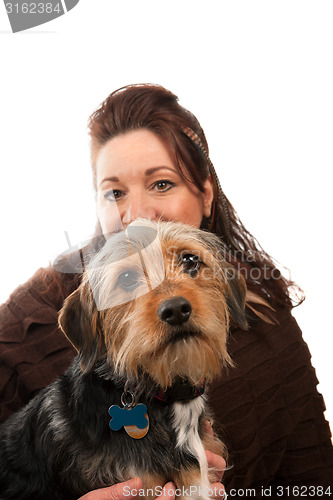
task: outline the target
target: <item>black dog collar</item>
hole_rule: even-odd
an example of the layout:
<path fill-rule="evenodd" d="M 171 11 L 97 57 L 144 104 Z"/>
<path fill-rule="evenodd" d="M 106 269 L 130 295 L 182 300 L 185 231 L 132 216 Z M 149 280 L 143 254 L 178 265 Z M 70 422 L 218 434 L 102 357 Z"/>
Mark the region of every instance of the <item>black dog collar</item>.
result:
<path fill-rule="evenodd" d="M 203 379 L 197 387 L 185 381 L 181 381 L 177 382 L 172 386 L 165 390 L 161 388 L 157 388 L 157 390 L 149 392 L 152 396 L 162 402 L 166 403 L 170 403 L 184 401 L 188 401 L 200 396 L 204 393 L 205 387 L 205 380 Z M 124 393 L 130 393 L 134 396 L 134 400 L 138 389 L 137 384 L 125 382 L 124 387 Z M 143 392 L 148 392 L 144 390 Z"/>
<path fill-rule="evenodd" d="M 159 389 L 154 395 L 154 397 L 161 401 L 169 403 L 173 402 L 182 401 L 188 401 L 200 396 L 204 393 L 205 387 L 205 380 L 202 380 L 199 386 L 194 386 L 188 383 L 178 383 L 169 388 L 165 392 L 163 389 Z"/>

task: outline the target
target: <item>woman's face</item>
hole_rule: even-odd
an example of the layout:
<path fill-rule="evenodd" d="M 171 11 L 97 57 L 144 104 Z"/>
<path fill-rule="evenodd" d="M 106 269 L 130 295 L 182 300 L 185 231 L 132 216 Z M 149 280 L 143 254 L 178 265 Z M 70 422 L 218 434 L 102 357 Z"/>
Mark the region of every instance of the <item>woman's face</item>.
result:
<path fill-rule="evenodd" d="M 146 129 L 140 129 L 117 136 L 111 139 L 102 147 L 97 156 L 96 164 L 97 186 L 97 213 L 104 234 L 110 233 L 125 227 L 137 218 L 144 218 L 154 220 L 178 221 L 199 228 L 203 216 L 209 217 L 213 195 L 210 179 L 205 180 L 203 193 L 195 185 L 185 180 L 179 172 L 166 147 L 157 135 Z"/>

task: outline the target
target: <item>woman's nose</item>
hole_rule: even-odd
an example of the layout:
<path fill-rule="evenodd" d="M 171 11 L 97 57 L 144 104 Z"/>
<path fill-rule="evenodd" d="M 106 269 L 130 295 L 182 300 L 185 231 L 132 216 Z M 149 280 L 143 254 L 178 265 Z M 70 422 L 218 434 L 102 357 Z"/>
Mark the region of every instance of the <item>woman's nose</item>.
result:
<path fill-rule="evenodd" d="M 158 217 L 157 210 L 142 197 L 134 197 L 133 199 L 129 200 L 128 204 L 123 214 L 122 221 L 123 225 L 127 225 L 139 218 L 151 219 L 152 220 L 157 220 Z"/>

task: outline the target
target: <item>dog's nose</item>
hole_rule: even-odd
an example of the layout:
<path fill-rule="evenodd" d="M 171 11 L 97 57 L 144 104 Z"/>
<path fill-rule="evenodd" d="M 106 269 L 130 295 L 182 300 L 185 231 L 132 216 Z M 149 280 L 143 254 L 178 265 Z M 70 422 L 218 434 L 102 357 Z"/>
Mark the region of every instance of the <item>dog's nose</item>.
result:
<path fill-rule="evenodd" d="M 163 301 L 158 310 L 158 314 L 161 320 L 173 326 L 182 324 L 186 322 L 189 318 L 192 311 L 192 307 L 189 301 L 183 297 L 179 296 Z"/>

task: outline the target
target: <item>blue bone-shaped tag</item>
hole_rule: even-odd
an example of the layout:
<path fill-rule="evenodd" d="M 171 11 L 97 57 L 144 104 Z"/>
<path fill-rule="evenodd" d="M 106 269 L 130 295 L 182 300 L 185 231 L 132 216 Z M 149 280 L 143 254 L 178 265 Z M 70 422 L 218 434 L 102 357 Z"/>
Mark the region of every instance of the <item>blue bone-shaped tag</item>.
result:
<path fill-rule="evenodd" d="M 121 427 L 134 425 L 140 429 L 144 429 L 148 424 L 147 418 L 145 416 L 147 409 L 146 405 L 142 404 L 138 404 L 132 408 L 125 407 L 121 408 L 117 405 L 112 405 L 109 409 L 109 414 L 112 418 L 109 425 L 112 430 L 116 431 L 120 429 Z"/>

